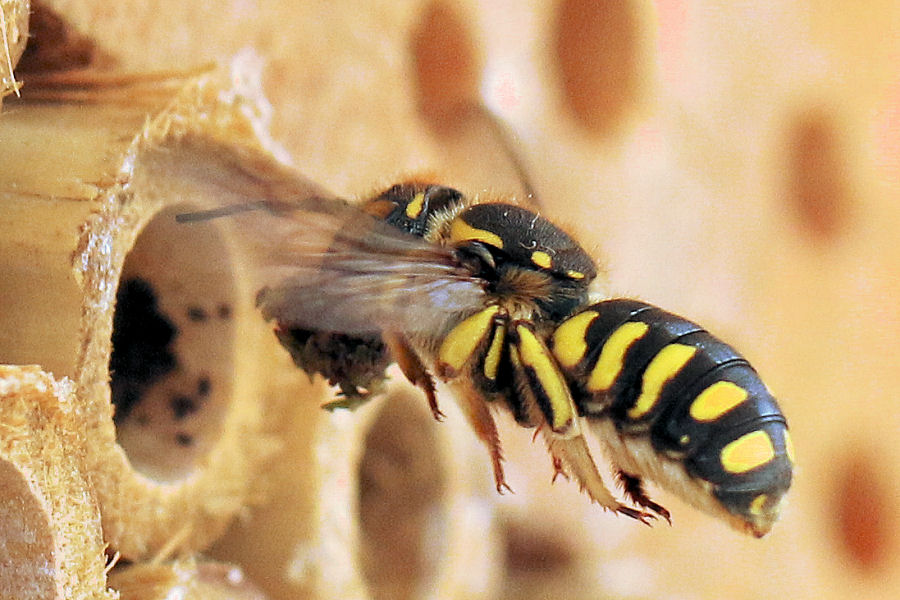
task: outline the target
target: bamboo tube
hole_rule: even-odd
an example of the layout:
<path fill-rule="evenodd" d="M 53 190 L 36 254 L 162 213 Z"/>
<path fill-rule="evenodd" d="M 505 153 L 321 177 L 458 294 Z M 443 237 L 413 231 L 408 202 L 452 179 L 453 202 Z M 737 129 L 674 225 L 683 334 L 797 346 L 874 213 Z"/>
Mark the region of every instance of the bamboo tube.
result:
<path fill-rule="evenodd" d="M 137 564 L 113 570 L 110 575 L 110 586 L 120 594 L 121 600 L 165 600 L 176 598 L 183 600 L 265 600 L 266 596 L 255 586 L 247 580 L 239 567 L 198 558 L 189 558 L 162 564 Z"/>
<path fill-rule="evenodd" d="M 17 93 L 19 86 L 14 75 L 14 69 L 25 48 L 28 37 L 29 12 L 30 8 L 28 0 L 0 0 L 0 107 L 2 107 L 3 97 L 11 93 Z"/>
<path fill-rule="evenodd" d="M 256 99 L 222 87 L 214 74 L 192 81 L 176 99 L 170 87 L 154 85 L 155 92 L 130 85 L 111 95 L 108 85 L 92 104 L 20 102 L 1 122 L 0 220 L 4 233 L 0 245 L 5 264 L 0 290 L 4 308 L 0 324 L 0 356 L 8 363 L 36 363 L 60 376 L 70 376 L 84 405 L 78 430 L 84 433 L 73 450 L 92 480 L 100 504 L 104 533 L 109 544 L 127 558 L 201 548 L 217 537 L 252 492 L 252 479 L 273 447 L 260 432 L 258 392 L 262 387 L 256 347 L 268 333 L 251 306 L 253 294 L 241 287 L 240 269 L 231 261 L 224 234 L 212 228 L 199 235 L 174 226 L 174 205 L 201 191 L 188 179 L 143 165 L 181 132 L 204 127 L 225 144 L 259 145 L 252 124 L 239 111 L 255 106 Z M 112 384 L 119 389 L 114 422 L 109 379 L 113 336 L 117 338 L 116 352 L 123 355 Z M 208 178 L 235 166 L 210 160 Z M 159 366 L 149 381 L 140 367 L 149 364 Z M 218 99 L 226 90 L 232 92 L 232 103 Z M 64 97 L 71 87 L 51 91 Z M 160 335 L 172 338 L 159 345 Z"/>
<path fill-rule="evenodd" d="M 324 413 L 304 393 L 323 399 L 322 391 L 298 382 L 305 377 L 290 363 L 251 304 L 255 293 L 247 246 L 225 219 L 191 227 L 176 224 L 175 213 L 227 199 L 245 201 L 276 194 L 294 198 L 308 193 L 309 183 L 276 161 L 253 136 L 254 123 L 237 118 L 235 106 L 216 104 L 223 94 L 212 75 L 194 81 L 131 138 L 109 125 L 129 131 L 143 112 L 111 102 L 114 93 L 91 105 L 21 103 L 8 125 L 10 139 L 37 139 L 44 143 L 18 145 L 8 158 L 19 161 L 8 173 L 5 220 L 15 235 L 4 240 L 14 276 L 0 287 L 14 302 L 7 321 L 0 321 L 0 347 L 6 360 L 40 362 L 73 377 L 85 402 L 84 464 L 98 493 L 106 540 L 127 559 L 201 550 L 218 536 L 231 516 L 249 501 L 266 500 L 267 505 L 231 551 L 255 578 L 270 585 L 273 568 L 284 596 L 303 589 L 320 597 L 414 597 L 428 589 L 441 598 L 487 598 L 493 590 L 499 555 L 492 510 L 482 493 L 491 493 L 485 455 L 460 416 L 446 406 L 451 422 L 435 428 L 424 402 L 396 391 L 382 409 L 378 402 L 357 413 Z M 287 446 L 266 481 L 253 480 L 275 437 Z M 379 468 L 386 456 L 399 452 L 412 471 Z M 89 137 L 108 150 L 101 156 L 73 151 Z M 366 496 L 367 482 L 387 478 L 389 491 Z M 142 370 L 130 375 L 129 352 L 138 352 Z M 27 178 L 33 163 L 46 167 L 42 177 Z M 254 107 L 247 97 L 235 94 L 235 104 Z M 111 395 L 107 382 L 108 366 L 113 366 Z M 71 95 L 69 85 L 51 92 Z M 115 316 L 112 295 L 119 288 Z"/>
<path fill-rule="evenodd" d="M 35 366 L 0 366 L 0 541 L 0 597 L 22 599 L 115 598 L 106 588 L 104 544 L 101 531 L 99 505 L 76 451 L 82 418 L 82 408 L 74 393 L 74 385 L 67 379 L 58 381 Z"/>

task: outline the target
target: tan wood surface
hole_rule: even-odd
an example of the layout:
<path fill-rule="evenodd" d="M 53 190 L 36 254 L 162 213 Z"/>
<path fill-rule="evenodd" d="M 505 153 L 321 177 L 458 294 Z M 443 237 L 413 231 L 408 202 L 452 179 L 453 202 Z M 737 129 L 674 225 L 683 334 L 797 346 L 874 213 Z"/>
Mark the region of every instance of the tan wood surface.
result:
<path fill-rule="evenodd" d="M 509 598 L 895 598 L 900 592 L 900 450 L 894 440 L 900 421 L 893 392 L 900 379 L 896 347 L 900 329 L 895 299 L 900 291 L 900 89 L 896 67 L 900 46 L 900 2 L 876 0 L 849 12 L 841 2 L 600 2 L 372 2 L 142 3 L 60 0 L 44 3 L 93 45 L 96 60 L 134 71 L 193 67 L 230 58 L 248 46 L 262 58 L 261 86 L 271 105 L 271 134 L 301 172 L 337 193 L 357 198 L 409 174 L 424 171 L 468 191 L 501 194 L 520 188 L 489 134 L 455 123 L 444 97 L 481 97 L 510 123 L 548 213 L 571 228 L 604 261 L 611 293 L 637 296 L 699 321 L 746 353 L 778 397 L 790 423 L 800 465 L 781 522 L 762 540 L 746 539 L 662 494 L 658 499 L 674 513 L 674 525 L 645 528 L 603 513 L 565 483 L 548 484 L 553 470 L 541 446 L 508 422 L 502 432 L 513 495 L 494 499 L 487 470 L 481 483 L 488 509 L 482 529 L 498 528 L 507 566 L 488 551 L 479 563 L 492 571 L 479 593 Z M 302 553 L 292 539 L 316 539 L 305 506 L 290 467 L 307 460 L 331 470 L 304 440 L 339 440 L 359 456 L 367 430 L 320 414 L 315 405 L 326 395 L 320 390 L 280 422 L 291 461 L 279 463 L 261 508 L 252 509 L 212 552 L 239 565 L 270 597 L 366 597 L 364 587 L 324 587 L 308 577 L 355 582 L 360 573 L 335 575 L 308 545 Z M 17 349 L 60 343 L 64 349 L 42 365 L 58 376 L 73 374 L 78 319 L 62 304 L 55 338 L 25 332 L 43 330 L 23 314 Z M 47 256 L 71 246 L 82 213 L 66 204 L 27 209 L 57 225 Z M 285 391 L 305 380 L 275 348 L 268 394 L 283 403 Z M 46 267 L 28 281 L 51 280 L 68 299 L 78 282 L 60 267 Z M 359 532 L 351 506 L 330 520 L 337 546 Z M 449 433 L 457 453 L 474 448 L 470 461 L 485 459 L 461 427 Z M 281 568 L 255 549 L 271 534 Z M 9 245 L 34 238 L 24 229 L 1 237 Z M 350 417 L 375 423 L 378 405 Z M 336 504 L 356 497 L 345 490 L 333 493 Z M 325 476 L 351 467 L 343 461 Z M 1 120 L 14 102 L 6 97 Z M 76 186 L 67 195 L 91 194 Z"/>

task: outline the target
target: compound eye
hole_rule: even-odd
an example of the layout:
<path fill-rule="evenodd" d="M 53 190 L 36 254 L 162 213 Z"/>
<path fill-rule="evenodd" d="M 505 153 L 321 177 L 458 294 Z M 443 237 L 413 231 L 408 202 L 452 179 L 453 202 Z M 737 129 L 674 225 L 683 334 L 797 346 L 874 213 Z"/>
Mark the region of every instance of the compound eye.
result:
<path fill-rule="evenodd" d="M 469 241 L 457 247 L 458 252 L 464 263 L 468 265 L 474 274 L 481 277 L 492 277 L 496 272 L 497 262 L 490 246 L 477 242 Z"/>
<path fill-rule="evenodd" d="M 433 214 L 438 211 L 448 210 L 462 203 L 464 199 L 463 194 L 456 189 L 444 186 L 433 185 L 428 187 L 424 194 L 424 198 L 426 209 L 429 215 Z"/>

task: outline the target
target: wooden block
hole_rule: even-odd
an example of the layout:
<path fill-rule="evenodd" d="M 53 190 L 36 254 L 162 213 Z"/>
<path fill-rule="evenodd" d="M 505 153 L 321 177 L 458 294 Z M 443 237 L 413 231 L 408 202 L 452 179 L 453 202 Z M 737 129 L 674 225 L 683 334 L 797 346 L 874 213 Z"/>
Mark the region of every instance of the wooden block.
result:
<path fill-rule="evenodd" d="M 415 597 L 424 589 L 433 590 L 442 598 L 489 598 L 496 592 L 502 554 L 491 497 L 493 492 L 486 452 L 467 429 L 461 413 L 449 402 L 442 403 L 448 421 L 435 424 L 425 401 L 403 383 L 390 383 L 386 396 L 356 410 L 325 413 L 309 398 L 296 397 L 305 376 L 287 363 L 269 389 L 279 438 L 286 443 L 272 468 L 265 489 L 266 501 L 248 511 L 209 552 L 213 557 L 238 564 L 274 598 L 290 598 L 299 595 L 320 598 L 392 598 Z M 289 404 L 278 403 L 278 398 L 291 400 Z M 403 377 L 392 369 L 392 379 Z M 330 399 L 330 393 L 319 396 L 320 400 Z"/>
<path fill-rule="evenodd" d="M 128 67 L 148 70 L 230 56 L 252 39 L 270 64 L 263 79 L 275 113 L 273 129 L 307 176 L 344 195 L 362 195 L 411 171 L 434 170 L 453 185 L 457 172 L 482 171 L 472 189 L 506 193 L 508 184 L 490 184 L 495 156 L 454 151 L 446 134 L 436 135 L 419 115 L 415 43 L 429 38 L 427 16 L 434 5 L 457 16 L 433 20 L 454 25 L 456 53 L 464 58 L 440 72 L 465 75 L 450 90 L 465 97 L 473 87 L 511 123 L 550 214 L 572 227 L 608 268 L 610 290 L 647 299 L 698 320 L 749 355 L 781 400 L 797 446 L 799 468 L 783 519 L 763 541 L 744 539 L 665 497 L 676 525 L 646 530 L 597 512 L 569 486 L 549 487 L 547 457 L 515 426 L 503 430 L 514 497 L 501 500 L 515 536 L 512 557 L 522 540 L 572 558 L 554 573 L 511 569 L 503 587 L 516 599 L 541 588 L 521 581 L 563 573 L 568 597 L 768 597 L 895 597 L 898 588 L 897 450 L 888 433 L 897 429 L 892 395 L 898 372 L 893 361 L 896 336 L 897 209 L 898 151 L 896 52 L 898 3 L 884 0 L 850 15 L 839 2 L 737 5 L 710 2 L 536 3 L 414 2 L 313 4 L 264 2 L 242 13 L 175 1 L 115 9 L 85 0 L 60 3 L 77 27 Z M 574 71 L 591 85 L 566 80 Z"/>

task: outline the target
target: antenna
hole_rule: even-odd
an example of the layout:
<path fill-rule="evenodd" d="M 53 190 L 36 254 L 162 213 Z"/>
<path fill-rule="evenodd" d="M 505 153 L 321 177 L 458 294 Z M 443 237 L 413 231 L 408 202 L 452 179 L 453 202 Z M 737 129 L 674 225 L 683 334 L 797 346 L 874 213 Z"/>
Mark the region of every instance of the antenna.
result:
<path fill-rule="evenodd" d="M 498 140 L 503 151 L 512 165 L 516 175 L 525 192 L 530 204 L 535 208 L 539 210 L 543 208 L 539 197 L 531 180 L 517 143 L 518 138 L 503 118 L 498 115 L 483 102 L 472 102 L 469 113 L 482 119 Z"/>

